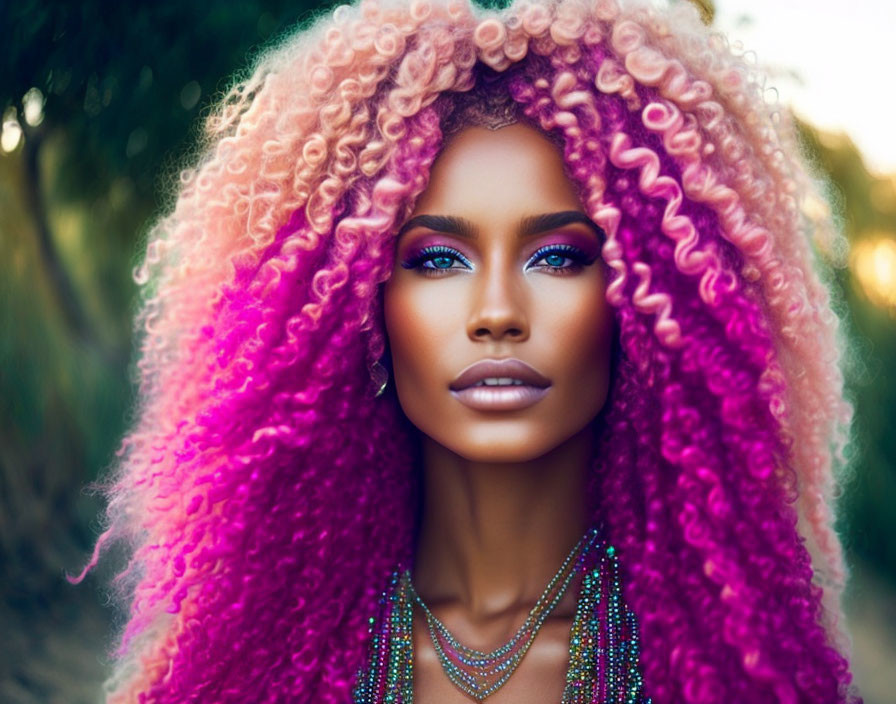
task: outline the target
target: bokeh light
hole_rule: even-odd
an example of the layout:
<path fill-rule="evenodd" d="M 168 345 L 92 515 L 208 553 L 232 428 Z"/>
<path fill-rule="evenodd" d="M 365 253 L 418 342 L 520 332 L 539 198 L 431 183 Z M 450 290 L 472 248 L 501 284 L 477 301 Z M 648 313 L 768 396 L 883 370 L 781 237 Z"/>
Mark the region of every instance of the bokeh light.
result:
<path fill-rule="evenodd" d="M 896 233 L 878 233 L 865 237 L 854 245 L 850 259 L 851 268 L 864 293 L 871 302 L 887 309 L 890 314 L 896 317 Z"/>
<path fill-rule="evenodd" d="M 27 91 L 23 99 L 23 110 L 25 122 L 29 125 L 33 127 L 39 126 L 43 121 L 44 117 L 44 109 L 45 99 L 43 94 L 38 88 L 34 87 Z"/>
<path fill-rule="evenodd" d="M 15 150 L 19 145 L 22 139 L 23 133 L 21 126 L 17 118 L 17 112 L 15 108 L 11 107 L 5 111 L 3 116 L 2 129 L 0 132 L 0 148 L 4 153 L 9 153 Z"/>

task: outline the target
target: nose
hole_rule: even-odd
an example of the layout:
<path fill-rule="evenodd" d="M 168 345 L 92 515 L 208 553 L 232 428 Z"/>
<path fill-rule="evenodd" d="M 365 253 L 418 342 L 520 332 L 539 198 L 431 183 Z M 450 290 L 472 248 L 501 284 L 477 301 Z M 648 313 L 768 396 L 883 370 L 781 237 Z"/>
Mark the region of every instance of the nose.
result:
<path fill-rule="evenodd" d="M 473 340 L 481 340 L 491 338 L 497 340 L 509 338 L 515 341 L 522 341 L 528 338 L 530 331 L 526 305 L 525 285 L 505 266 L 491 266 L 489 271 L 484 271 L 474 287 L 473 300 L 467 327 L 468 336 Z"/>

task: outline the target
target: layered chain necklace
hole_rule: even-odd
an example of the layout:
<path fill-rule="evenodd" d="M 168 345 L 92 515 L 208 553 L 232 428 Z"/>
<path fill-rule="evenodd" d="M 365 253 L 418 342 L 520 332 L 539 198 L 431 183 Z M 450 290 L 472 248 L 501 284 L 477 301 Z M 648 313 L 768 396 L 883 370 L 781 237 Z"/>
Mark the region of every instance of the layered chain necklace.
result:
<path fill-rule="evenodd" d="M 409 570 L 396 572 L 380 603 L 380 617 L 370 619 L 371 656 L 368 668 L 359 674 L 354 694 L 354 704 L 413 704 L 413 613 L 415 605 L 420 607 L 444 672 L 454 685 L 474 701 L 481 702 L 501 688 L 517 668 L 543 624 L 563 598 L 576 574 L 583 573 L 582 585 L 570 634 L 569 662 L 561 704 L 610 703 L 651 704 L 642 691 L 642 679 L 638 666 L 639 644 L 636 619 L 622 600 L 615 548 L 600 540 L 597 528 L 591 528 L 573 548 L 536 603 L 525 622 L 507 643 L 490 652 L 476 650 L 460 643 L 432 613 L 414 589 Z"/>

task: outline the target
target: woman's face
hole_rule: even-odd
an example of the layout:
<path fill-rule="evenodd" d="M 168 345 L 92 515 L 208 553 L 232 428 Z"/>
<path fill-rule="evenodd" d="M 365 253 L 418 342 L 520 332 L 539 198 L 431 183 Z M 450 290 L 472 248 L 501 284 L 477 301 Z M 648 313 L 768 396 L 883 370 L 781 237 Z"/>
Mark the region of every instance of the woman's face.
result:
<path fill-rule="evenodd" d="M 411 422 L 429 438 L 470 461 L 515 462 L 538 458 L 573 436 L 593 420 L 605 402 L 609 382 L 612 318 L 605 296 L 605 280 L 599 256 L 602 233 L 587 218 L 572 183 L 566 178 L 559 150 L 535 129 L 518 123 L 495 131 L 477 127 L 467 128 L 450 141 L 434 163 L 429 184 L 399 234 L 393 272 L 384 290 L 384 314 L 399 402 Z M 497 360 L 499 367 L 471 369 L 473 376 L 461 374 L 482 360 Z M 510 363 L 515 358 L 535 371 Z"/>

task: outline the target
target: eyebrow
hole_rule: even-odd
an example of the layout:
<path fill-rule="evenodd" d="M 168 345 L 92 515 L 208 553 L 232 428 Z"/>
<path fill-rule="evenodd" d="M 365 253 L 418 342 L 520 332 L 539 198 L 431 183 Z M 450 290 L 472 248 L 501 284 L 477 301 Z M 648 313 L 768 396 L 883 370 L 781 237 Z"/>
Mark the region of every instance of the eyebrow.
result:
<path fill-rule="evenodd" d="M 604 231 L 582 212 L 576 211 L 562 211 L 525 217 L 519 223 L 519 237 L 525 237 L 535 235 L 571 224 L 578 223 L 586 225 L 591 229 L 602 239 L 606 236 Z M 408 220 L 398 231 L 397 237 L 401 237 L 406 231 L 416 227 L 423 227 L 435 231 L 464 237 L 475 241 L 479 238 L 475 226 L 467 219 L 455 216 L 433 215 L 419 215 Z"/>

